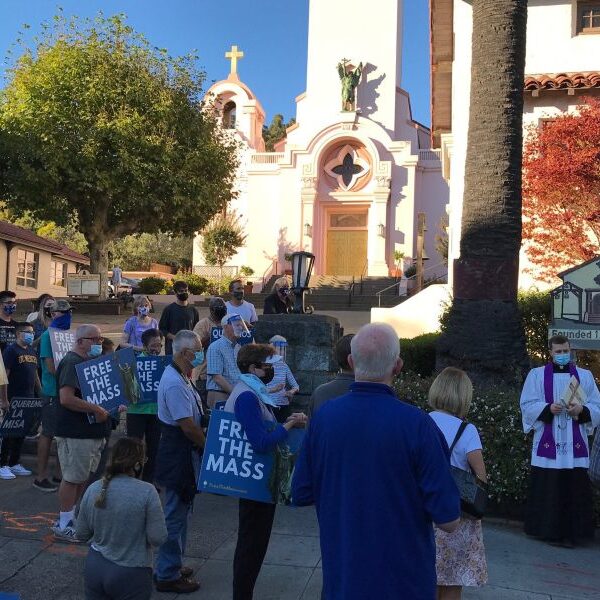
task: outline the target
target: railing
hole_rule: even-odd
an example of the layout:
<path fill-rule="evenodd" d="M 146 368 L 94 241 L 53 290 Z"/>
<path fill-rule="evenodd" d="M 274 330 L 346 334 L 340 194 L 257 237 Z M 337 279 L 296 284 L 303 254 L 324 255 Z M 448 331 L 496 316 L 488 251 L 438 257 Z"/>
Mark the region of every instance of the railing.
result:
<path fill-rule="evenodd" d="M 273 275 L 277 275 L 278 263 L 277 259 L 273 259 L 272 263 L 266 268 L 262 276 L 262 286 L 261 291 L 265 292 L 264 291 L 267 282 Z"/>
<path fill-rule="evenodd" d="M 363 286 L 364 278 L 365 278 L 368 266 L 368 259 L 364 264 L 360 277 L 360 293 L 362 296 L 363 292 Z"/>
<path fill-rule="evenodd" d="M 354 294 L 355 290 L 355 286 L 356 284 L 354 276 L 353 275 L 352 280 L 352 281 L 349 286 L 348 291 L 348 307 L 351 307 L 352 303 L 352 298 Z"/>
<path fill-rule="evenodd" d="M 250 164 L 278 164 L 279 160 L 284 157 L 284 153 L 266 152 L 268 153 L 256 153 L 250 155 Z"/>
<path fill-rule="evenodd" d="M 441 150 L 419 150 L 419 161 L 441 161 Z"/>
<path fill-rule="evenodd" d="M 401 277 L 398 281 L 375 293 L 378 299 L 378 307 L 381 308 L 381 297 L 383 293 L 389 290 L 394 288 L 399 287 L 403 280 Z M 437 276 L 426 282 L 426 285 L 424 284 L 423 288 L 446 276 L 443 274 Z M 446 263 L 439 263 L 423 270 L 423 274 L 424 273 L 429 270 L 436 268 L 445 264 Z M 406 278 L 407 282 L 411 280 L 416 280 L 416 273 L 410 277 Z"/>
<path fill-rule="evenodd" d="M 239 266 L 223 266 L 221 273 L 221 268 L 217 266 L 207 265 L 193 265 L 193 273 L 197 274 L 204 277 L 211 278 L 218 278 L 222 276 L 227 277 L 233 277 L 237 275 L 239 270 Z"/>

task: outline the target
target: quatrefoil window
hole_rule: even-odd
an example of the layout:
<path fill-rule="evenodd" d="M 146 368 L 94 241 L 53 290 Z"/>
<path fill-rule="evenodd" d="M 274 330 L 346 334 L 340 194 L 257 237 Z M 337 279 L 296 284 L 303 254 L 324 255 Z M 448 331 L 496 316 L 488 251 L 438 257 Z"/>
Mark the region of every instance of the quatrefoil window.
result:
<path fill-rule="evenodd" d="M 369 163 L 360 156 L 354 147 L 346 145 L 339 150 L 336 156 L 325 165 L 325 172 L 336 180 L 340 188 L 345 191 L 351 190 L 357 182 L 360 179 L 366 175 L 370 169 Z"/>

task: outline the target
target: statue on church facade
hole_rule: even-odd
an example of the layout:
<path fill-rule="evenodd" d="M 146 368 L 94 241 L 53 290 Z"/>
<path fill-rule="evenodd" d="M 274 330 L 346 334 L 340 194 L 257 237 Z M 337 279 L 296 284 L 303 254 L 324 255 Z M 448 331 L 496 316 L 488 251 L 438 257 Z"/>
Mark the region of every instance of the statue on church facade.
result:
<path fill-rule="evenodd" d="M 348 60 L 344 58 L 337 65 L 338 72 L 342 85 L 342 111 L 354 111 L 356 108 L 356 96 L 355 92 L 361 77 L 363 66 L 362 61 L 355 69 L 347 70 Z"/>

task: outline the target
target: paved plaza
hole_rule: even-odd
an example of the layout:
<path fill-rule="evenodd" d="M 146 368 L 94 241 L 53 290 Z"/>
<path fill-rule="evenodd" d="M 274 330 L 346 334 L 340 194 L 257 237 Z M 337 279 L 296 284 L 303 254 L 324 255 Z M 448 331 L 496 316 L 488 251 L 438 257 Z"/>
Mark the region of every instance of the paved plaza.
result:
<path fill-rule="evenodd" d="M 10 481 L 0 481 L 1 515 L 0 540 L 0 592 L 18 592 L 23 600 L 83 600 L 82 585 L 83 562 L 88 548 L 53 541 L 49 528 L 56 516 L 57 494 L 44 494 L 31 487 L 32 477 L 25 477 Z M 600 545 L 597 541 L 589 547 L 573 550 L 556 548 L 526 538 L 518 528 L 506 524 L 485 523 L 485 539 L 489 565 L 490 581 L 488 587 L 465 592 L 466 600 L 589 599 L 600 597 Z M 279 507 L 267 556 L 257 584 L 255 600 L 310 600 L 319 598 L 321 581 L 320 557 L 317 520 L 313 508 Z M 187 597 L 194 599 L 227 600 L 231 598 L 232 561 L 236 538 L 237 504 L 235 499 L 204 494 L 197 497 L 189 533 L 186 563 L 195 568 L 202 586 L 200 591 Z M 153 598 L 173 599 L 175 595 L 154 593 Z M 33 467 L 32 457 L 25 457 L 26 466 Z"/>

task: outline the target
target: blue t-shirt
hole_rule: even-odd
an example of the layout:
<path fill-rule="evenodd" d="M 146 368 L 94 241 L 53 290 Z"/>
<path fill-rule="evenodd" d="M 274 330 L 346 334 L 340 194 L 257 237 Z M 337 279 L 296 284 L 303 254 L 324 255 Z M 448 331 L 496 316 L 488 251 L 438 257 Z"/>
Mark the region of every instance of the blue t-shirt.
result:
<path fill-rule="evenodd" d="M 127 343 L 137 347 L 143 347 L 142 336 L 145 331 L 149 329 L 158 329 L 158 323 L 156 319 L 150 317 L 149 322 L 143 323 L 135 316 L 131 316 L 125 323 L 123 332 L 129 335 L 128 336 Z"/>
<path fill-rule="evenodd" d="M 449 468 L 448 450 L 438 429 L 426 413 L 398 400 L 389 386 L 375 383 L 354 382 L 348 394 L 328 401 L 316 413 L 312 420 L 296 465 L 292 486 L 293 502 L 299 505 L 315 504 L 319 521 L 323 572 L 324 595 L 329 600 L 363 600 L 370 597 L 379 600 L 434 600 L 436 595 L 435 546 L 432 522 L 445 524 L 460 517 L 460 497 Z"/>
<path fill-rule="evenodd" d="M 3 353 L 3 357 L 5 368 L 9 371 L 8 380 L 8 399 L 15 397 L 33 398 L 35 394 L 35 381 L 38 364 L 38 359 L 32 347 L 24 348 L 14 343 L 6 347 Z"/>

